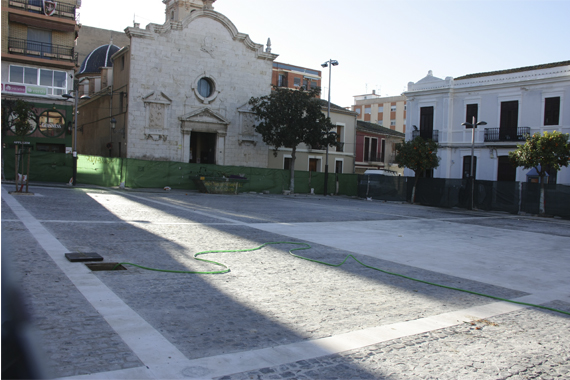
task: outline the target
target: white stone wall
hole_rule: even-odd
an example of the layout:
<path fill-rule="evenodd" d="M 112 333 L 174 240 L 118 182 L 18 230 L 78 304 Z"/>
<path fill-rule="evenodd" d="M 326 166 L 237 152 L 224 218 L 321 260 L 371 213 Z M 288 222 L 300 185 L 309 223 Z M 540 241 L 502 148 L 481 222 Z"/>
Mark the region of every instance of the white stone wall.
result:
<path fill-rule="evenodd" d="M 218 132 L 216 159 L 218 165 L 232 165 L 266 167 L 268 149 L 259 136 L 255 139 L 240 139 L 240 114 L 237 109 L 245 105 L 252 96 L 267 95 L 271 89 L 272 63 L 276 55 L 263 52 L 263 45 L 253 44 L 247 35 L 240 34 L 226 17 L 214 11 L 197 10 L 181 22 L 167 23 L 161 26 L 152 24 L 145 30 L 130 27 L 126 31 L 131 38 L 131 60 L 129 91 L 128 157 L 186 162 L 189 156 L 191 120 L 186 118 L 184 134 L 181 128 L 183 117 L 205 108 L 212 112 L 212 121 L 224 120 L 230 123 L 211 124 L 208 131 Z M 208 76 L 215 84 L 215 97 L 203 100 L 195 90 L 195 86 L 200 76 Z M 164 124 L 161 129 L 159 120 L 164 116 Z"/>

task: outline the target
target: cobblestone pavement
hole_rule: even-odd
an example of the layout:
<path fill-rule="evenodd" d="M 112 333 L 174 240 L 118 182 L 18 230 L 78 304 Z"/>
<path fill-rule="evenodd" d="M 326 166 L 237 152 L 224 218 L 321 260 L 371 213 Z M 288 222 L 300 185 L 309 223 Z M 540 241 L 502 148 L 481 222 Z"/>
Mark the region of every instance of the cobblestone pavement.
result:
<path fill-rule="evenodd" d="M 298 259 L 287 253 L 294 245 L 281 243 L 251 252 L 213 253 L 199 257 L 228 264 L 232 272 L 221 275 L 195 275 L 149 271 L 125 264 L 128 270 L 91 272 L 106 286 L 190 361 L 294 344 L 491 304 L 496 301 L 476 295 L 416 282 L 366 268 L 352 261 L 338 268 Z M 570 221 L 514 217 L 510 215 L 449 210 L 336 197 L 303 196 L 295 197 L 243 194 L 232 196 L 199 194 L 194 192 L 125 192 L 95 188 L 65 188 L 45 187 L 34 189 L 35 195 L 13 198 L 70 252 L 97 252 L 108 262 L 127 262 L 153 268 L 197 271 L 212 270 L 212 265 L 193 260 L 193 255 L 202 251 L 253 248 L 267 242 L 303 241 L 260 229 L 255 225 L 274 224 L 394 221 L 447 220 L 462 226 L 469 224 L 475 229 L 492 227 L 518 233 L 529 233 L 570 243 Z M 276 366 L 259 365 L 246 372 L 228 371 L 218 379 L 357 379 L 490 379 L 569 378 L 570 317 L 541 309 L 522 309 L 512 312 L 349 350 Z M 21 277 L 22 290 L 54 376 L 69 377 L 92 374 L 91 378 L 136 378 L 127 371 L 149 367 L 129 342 L 125 343 L 101 310 L 93 306 L 49 255 L 7 203 L 2 195 L 2 233 L 3 255 L 9 255 Z M 527 292 L 382 259 L 309 241 L 312 249 L 295 253 L 317 260 L 339 264 L 349 253 L 370 266 L 422 280 L 509 299 L 527 296 Z M 550 306 L 570 312 L 570 297 L 551 301 Z M 569 251 L 560 251 L 560 266 L 569 265 Z"/>

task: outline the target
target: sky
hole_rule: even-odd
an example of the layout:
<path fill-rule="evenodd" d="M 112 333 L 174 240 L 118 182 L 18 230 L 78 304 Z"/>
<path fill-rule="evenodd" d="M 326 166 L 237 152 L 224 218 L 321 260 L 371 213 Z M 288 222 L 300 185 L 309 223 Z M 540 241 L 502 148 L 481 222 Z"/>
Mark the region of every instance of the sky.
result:
<path fill-rule="evenodd" d="M 339 61 L 339 65 L 331 69 L 331 102 L 344 107 L 354 104 L 354 96 L 368 94 L 374 90 L 383 96 L 396 96 L 407 90 L 408 83 L 418 81 L 426 76 L 430 69 L 437 78 L 456 77 L 468 74 L 501 70 L 570 60 L 570 0 L 268 0 L 216 0 L 214 10 L 223 14 L 232 21 L 240 33 L 248 34 L 254 43 L 265 44 L 271 37 L 272 53 L 280 54 L 276 61 L 322 71 L 323 99 L 328 97 L 329 69 L 322 69 L 321 64 L 331 59 Z M 79 11 L 81 24 L 94 27 L 122 31 L 136 20 L 143 28 L 149 23 L 163 24 L 165 7 L 162 0 L 83 0 Z"/>

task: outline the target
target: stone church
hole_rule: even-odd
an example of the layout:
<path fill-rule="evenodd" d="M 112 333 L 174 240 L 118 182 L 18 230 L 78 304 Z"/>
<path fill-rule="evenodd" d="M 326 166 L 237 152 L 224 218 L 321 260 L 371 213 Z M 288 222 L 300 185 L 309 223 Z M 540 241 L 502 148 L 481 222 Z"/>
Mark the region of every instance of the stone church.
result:
<path fill-rule="evenodd" d="M 143 30 L 137 24 L 124 30 L 131 43 L 112 55 L 113 69 L 102 71 L 109 86 L 89 95 L 90 99 L 80 101 L 78 151 L 82 154 L 210 164 L 267 167 L 269 149 L 254 132 L 254 118 L 247 104 L 251 96 L 262 96 L 270 93 L 273 62 L 278 55 L 271 53 L 270 47 L 254 43 L 247 34 L 240 33 L 230 20 L 213 9 L 214 0 L 163 0 L 166 6 L 164 25 L 150 24 Z"/>

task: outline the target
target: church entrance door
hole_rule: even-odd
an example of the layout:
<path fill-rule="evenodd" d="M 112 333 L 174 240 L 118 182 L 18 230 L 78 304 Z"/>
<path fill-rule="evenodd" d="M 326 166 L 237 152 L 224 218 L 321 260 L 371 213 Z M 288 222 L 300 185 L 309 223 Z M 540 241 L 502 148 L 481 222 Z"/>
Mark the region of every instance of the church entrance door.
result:
<path fill-rule="evenodd" d="M 217 135 L 216 133 L 196 132 L 191 132 L 190 141 L 190 158 L 189 163 L 216 164 L 216 147 Z"/>

